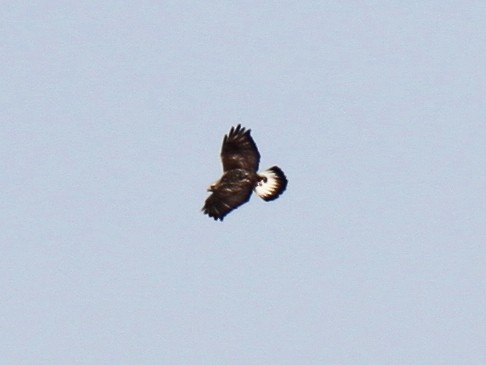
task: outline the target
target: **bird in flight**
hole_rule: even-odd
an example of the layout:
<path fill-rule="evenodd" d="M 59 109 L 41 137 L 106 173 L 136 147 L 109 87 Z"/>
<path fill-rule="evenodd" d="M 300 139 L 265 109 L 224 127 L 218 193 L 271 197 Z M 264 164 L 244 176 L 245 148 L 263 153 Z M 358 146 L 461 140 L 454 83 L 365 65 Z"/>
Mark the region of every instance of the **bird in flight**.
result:
<path fill-rule="evenodd" d="M 251 130 L 243 128 L 239 123 L 236 127 L 232 127 L 228 134 L 224 136 L 221 152 L 221 157 L 223 168 L 223 176 L 218 180 L 209 186 L 208 191 L 212 193 L 206 200 L 202 210 L 206 214 L 215 220 L 223 220 L 226 215 L 249 200 L 253 191 L 265 201 L 271 201 L 277 199 L 286 189 L 288 181 L 282 170 L 277 165 L 258 173 L 260 157 L 257 147 L 250 134 Z"/>

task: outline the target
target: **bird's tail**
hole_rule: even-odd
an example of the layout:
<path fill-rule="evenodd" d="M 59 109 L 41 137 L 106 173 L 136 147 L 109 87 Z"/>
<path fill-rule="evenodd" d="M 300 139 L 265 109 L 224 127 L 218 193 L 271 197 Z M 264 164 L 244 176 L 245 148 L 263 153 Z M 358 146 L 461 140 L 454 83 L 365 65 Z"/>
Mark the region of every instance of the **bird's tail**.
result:
<path fill-rule="evenodd" d="M 281 169 L 276 166 L 274 166 L 264 171 L 258 173 L 260 180 L 255 188 L 255 192 L 259 196 L 266 201 L 276 200 L 285 190 L 287 186 L 288 181 L 285 175 Z"/>

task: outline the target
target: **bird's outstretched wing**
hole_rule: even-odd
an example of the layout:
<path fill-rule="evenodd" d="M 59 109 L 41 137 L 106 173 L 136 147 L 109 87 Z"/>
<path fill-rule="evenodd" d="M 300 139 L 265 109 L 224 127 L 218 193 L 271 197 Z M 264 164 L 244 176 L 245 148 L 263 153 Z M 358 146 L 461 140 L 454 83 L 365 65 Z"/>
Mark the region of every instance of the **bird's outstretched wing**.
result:
<path fill-rule="evenodd" d="M 223 220 L 226 215 L 243 204 L 249 201 L 253 188 L 252 184 L 248 181 L 241 181 L 243 182 L 228 184 L 223 184 L 214 188 L 212 193 L 206 200 L 203 208 L 202 209 L 204 213 L 216 220 Z"/>
<path fill-rule="evenodd" d="M 228 135 L 225 135 L 222 146 L 221 157 L 224 171 L 238 168 L 257 172 L 259 166 L 260 156 L 257 147 L 250 134 L 251 130 L 247 130 L 239 124 L 235 127 L 232 127 Z"/>

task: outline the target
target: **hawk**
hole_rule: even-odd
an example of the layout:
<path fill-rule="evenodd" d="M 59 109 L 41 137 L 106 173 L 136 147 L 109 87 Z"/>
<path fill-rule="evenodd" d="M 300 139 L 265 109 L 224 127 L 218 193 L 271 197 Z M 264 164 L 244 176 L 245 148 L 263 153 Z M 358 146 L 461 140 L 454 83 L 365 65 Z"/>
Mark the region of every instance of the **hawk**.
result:
<path fill-rule="evenodd" d="M 287 186 L 287 179 L 284 173 L 278 166 L 274 166 L 262 172 L 258 172 L 260 157 L 257 147 L 250 134 L 251 130 L 243 128 L 239 123 L 236 127 L 232 127 L 228 134 L 224 136 L 221 152 L 221 157 L 223 168 L 223 176 L 207 189 L 212 193 L 206 200 L 202 211 L 210 217 L 222 221 L 226 215 L 243 204 L 249 201 L 253 191 L 265 201 L 271 201 L 276 199 L 283 193 Z"/>

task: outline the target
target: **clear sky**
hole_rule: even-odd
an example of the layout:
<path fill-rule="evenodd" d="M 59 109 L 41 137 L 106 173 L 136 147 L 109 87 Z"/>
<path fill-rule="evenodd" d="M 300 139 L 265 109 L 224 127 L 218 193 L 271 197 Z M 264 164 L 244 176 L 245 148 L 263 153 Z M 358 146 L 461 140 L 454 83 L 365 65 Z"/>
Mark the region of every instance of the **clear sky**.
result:
<path fill-rule="evenodd" d="M 67 2 L 63 1 L 7 2 L 0 8 L 0 183 L 2 203 L 0 207 L 0 364 L 21 364 L 263 364 L 486 364 L 486 6 L 483 1 L 103 1 Z M 262 169 L 278 163 L 290 180 L 287 191 L 277 201 L 266 203 L 254 195 L 250 202 L 217 223 L 200 212 L 208 185 L 221 175 L 219 155 L 222 138 L 238 122 L 251 129 L 260 151 Z"/>

